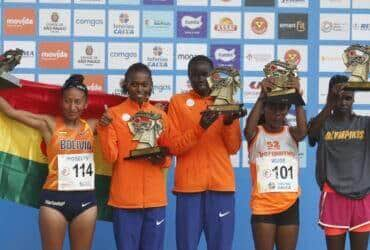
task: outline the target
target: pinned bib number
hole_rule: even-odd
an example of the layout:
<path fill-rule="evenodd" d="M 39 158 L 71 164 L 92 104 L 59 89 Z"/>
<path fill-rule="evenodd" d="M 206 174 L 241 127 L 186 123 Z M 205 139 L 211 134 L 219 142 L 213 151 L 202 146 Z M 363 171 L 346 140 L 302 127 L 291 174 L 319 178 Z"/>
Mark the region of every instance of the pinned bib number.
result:
<path fill-rule="evenodd" d="M 95 170 L 94 155 L 91 153 L 84 154 L 70 154 L 58 155 L 58 190 L 63 191 L 71 191 L 90 190 L 94 189 L 95 174 Z"/>
<path fill-rule="evenodd" d="M 278 192 L 298 192 L 298 159 L 293 157 L 284 156 L 284 157 L 273 157 L 261 157 L 256 159 L 257 175 L 257 185 L 259 193 Z"/>

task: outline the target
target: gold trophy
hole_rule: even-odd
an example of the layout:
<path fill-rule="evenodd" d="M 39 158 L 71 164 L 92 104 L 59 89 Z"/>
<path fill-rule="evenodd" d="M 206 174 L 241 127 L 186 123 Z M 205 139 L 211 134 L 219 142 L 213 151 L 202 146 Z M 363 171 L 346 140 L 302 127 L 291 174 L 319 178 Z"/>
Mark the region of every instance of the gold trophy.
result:
<path fill-rule="evenodd" d="M 133 116 L 131 118 L 128 122 L 129 129 L 133 136 L 132 140 L 138 141 L 136 149 L 130 151 L 130 155 L 131 156 L 124 158 L 128 160 L 141 158 L 145 158 L 156 155 L 161 154 L 168 154 L 168 148 L 157 146 L 157 140 L 162 132 L 163 130 L 163 125 L 161 115 L 156 113 L 150 112 L 139 111 Z"/>
<path fill-rule="evenodd" d="M 216 98 L 215 99 L 213 105 L 208 106 L 208 110 L 220 112 L 237 112 L 242 110 L 243 104 L 239 104 L 235 103 L 233 97 L 236 92 L 240 87 L 241 85 L 239 72 L 235 69 L 230 67 L 218 67 L 213 70 L 210 74 L 210 76 L 206 79 L 212 91 L 210 95 Z"/>
<path fill-rule="evenodd" d="M 298 105 L 305 105 L 304 101 L 301 95 L 293 88 L 289 88 L 286 86 L 292 77 L 297 77 L 298 75 L 297 70 L 297 66 L 294 64 L 292 64 L 278 60 L 274 60 L 267 64 L 264 68 L 264 72 L 266 77 L 270 77 L 274 78 L 274 86 L 267 94 L 267 101 L 274 103 L 282 103 Z"/>
<path fill-rule="evenodd" d="M 347 68 L 347 71 L 351 72 L 352 74 L 345 89 L 356 90 L 370 90 L 370 82 L 368 81 L 368 77 L 370 66 L 370 46 L 363 46 L 358 44 L 356 45 L 352 45 L 347 48 L 344 52 L 342 56 L 344 64 Z"/>
<path fill-rule="evenodd" d="M 9 73 L 10 72 L 20 63 L 24 51 L 18 48 L 14 50 L 9 50 L 4 53 L 4 54 L 0 55 L 0 89 L 14 87 L 19 87 L 21 86 L 20 81 L 19 79 Z"/>

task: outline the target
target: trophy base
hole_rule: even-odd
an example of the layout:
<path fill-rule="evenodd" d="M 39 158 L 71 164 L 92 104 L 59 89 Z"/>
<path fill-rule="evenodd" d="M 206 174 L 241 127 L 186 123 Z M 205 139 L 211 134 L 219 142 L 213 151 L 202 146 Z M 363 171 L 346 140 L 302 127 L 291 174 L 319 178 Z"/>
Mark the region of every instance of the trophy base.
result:
<path fill-rule="evenodd" d="M 210 105 L 206 108 L 209 110 L 223 113 L 228 112 L 237 112 L 241 110 L 242 110 L 243 104 L 225 104 L 221 105 Z"/>
<path fill-rule="evenodd" d="M 362 91 L 370 91 L 370 82 L 348 82 L 347 86 L 344 88 L 345 90 Z"/>
<path fill-rule="evenodd" d="M 21 87 L 20 80 L 16 77 L 6 72 L 3 72 L 0 76 L 0 89 L 3 89 L 15 87 Z"/>
<path fill-rule="evenodd" d="M 305 103 L 301 95 L 297 93 L 294 90 L 294 93 L 288 93 L 281 91 L 281 93 L 276 93 L 270 94 L 270 92 L 267 96 L 267 102 L 274 103 L 278 103 L 292 105 L 305 105 Z"/>
<path fill-rule="evenodd" d="M 149 148 L 139 149 L 131 150 L 130 152 L 130 156 L 123 159 L 128 160 L 141 159 L 146 158 L 160 154 L 168 154 L 168 149 L 164 147 L 153 147 Z"/>

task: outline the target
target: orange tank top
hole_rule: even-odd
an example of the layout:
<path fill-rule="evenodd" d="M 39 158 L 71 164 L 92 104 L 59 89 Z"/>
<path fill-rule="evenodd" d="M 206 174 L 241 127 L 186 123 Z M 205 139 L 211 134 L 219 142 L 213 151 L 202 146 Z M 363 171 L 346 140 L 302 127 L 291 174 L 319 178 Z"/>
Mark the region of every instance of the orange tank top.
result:
<path fill-rule="evenodd" d="M 291 135 L 288 126 L 284 126 L 280 132 L 275 133 L 271 133 L 265 130 L 262 126 L 258 126 L 258 131 L 256 135 L 249 146 L 249 158 L 252 181 L 252 186 L 251 203 L 252 213 L 258 215 L 267 215 L 276 214 L 284 211 L 294 204 L 300 194 L 300 189 L 298 183 L 299 165 L 298 152 L 298 145 Z"/>
<path fill-rule="evenodd" d="M 45 183 L 43 187 L 44 189 L 64 191 L 94 190 L 95 168 L 93 157 L 93 149 L 94 137 L 93 132 L 88 124 L 85 120 L 80 119 L 80 127 L 77 129 L 68 128 L 65 124 L 62 118 L 57 117 L 56 120 L 55 130 L 50 141 L 47 146 L 47 155 L 49 160 L 48 169 L 48 175 Z"/>

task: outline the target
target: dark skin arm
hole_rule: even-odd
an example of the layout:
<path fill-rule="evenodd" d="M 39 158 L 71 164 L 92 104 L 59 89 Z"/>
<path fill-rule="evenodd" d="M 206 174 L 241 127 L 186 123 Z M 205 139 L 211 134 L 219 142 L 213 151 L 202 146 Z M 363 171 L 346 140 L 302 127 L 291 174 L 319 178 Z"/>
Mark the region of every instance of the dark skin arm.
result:
<path fill-rule="evenodd" d="M 304 108 L 300 105 L 296 105 L 295 108 L 297 125 L 294 127 L 290 127 L 290 132 L 293 137 L 296 141 L 301 141 L 306 136 L 307 132 L 307 125 L 306 116 Z M 287 88 L 295 88 L 297 93 L 300 93 L 300 87 L 299 78 L 296 77 L 291 79 L 293 80 L 287 84 Z"/>
<path fill-rule="evenodd" d="M 263 111 L 264 102 L 265 102 L 267 96 L 267 92 L 273 87 L 274 79 L 272 78 L 265 78 L 260 82 L 261 90 L 260 94 L 248 117 L 246 122 L 246 126 L 244 130 L 244 134 L 248 142 L 254 137 L 257 132 L 257 126 Z"/>
<path fill-rule="evenodd" d="M 336 84 L 330 92 L 328 93 L 327 102 L 325 106 L 319 114 L 311 120 L 311 121 L 308 128 L 308 134 L 313 137 L 314 137 L 319 134 L 321 130 L 323 125 L 328 117 L 330 116 L 335 105 L 337 101 L 340 97 L 344 90 L 345 84 Z"/>

